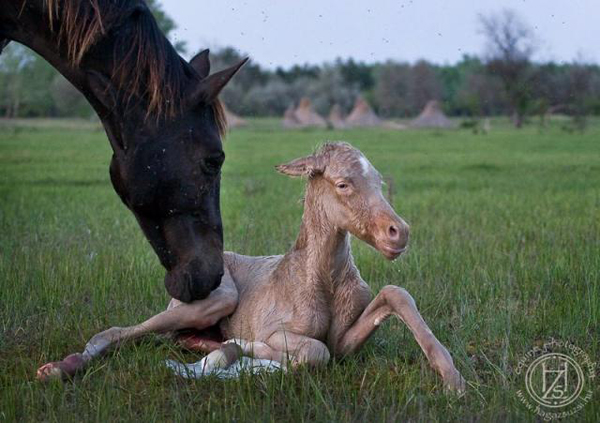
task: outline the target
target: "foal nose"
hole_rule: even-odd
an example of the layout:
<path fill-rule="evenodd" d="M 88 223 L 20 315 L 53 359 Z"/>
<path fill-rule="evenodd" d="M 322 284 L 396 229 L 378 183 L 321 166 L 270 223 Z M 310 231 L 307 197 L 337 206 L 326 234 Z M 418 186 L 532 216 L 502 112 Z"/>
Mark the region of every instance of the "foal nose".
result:
<path fill-rule="evenodd" d="M 408 242 L 409 232 L 409 225 L 403 222 L 398 224 L 397 223 L 393 223 L 388 226 L 387 232 L 388 240 L 395 244 L 401 244 L 401 248 L 405 247 Z"/>

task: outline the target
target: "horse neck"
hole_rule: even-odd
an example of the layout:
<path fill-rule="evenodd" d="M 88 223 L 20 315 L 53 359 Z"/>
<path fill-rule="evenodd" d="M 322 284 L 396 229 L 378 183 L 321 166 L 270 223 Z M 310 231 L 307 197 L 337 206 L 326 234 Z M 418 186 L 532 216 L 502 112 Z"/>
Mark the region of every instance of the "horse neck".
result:
<path fill-rule="evenodd" d="M 319 194 L 319 181 L 310 181 L 305 196 L 304 209 L 300 231 L 295 244 L 291 252 L 292 256 L 301 257 L 306 274 L 307 283 L 318 284 L 331 290 L 352 264 L 349 235 L 347 231 L 335 227 L 326 214 L 323 202 L 323 196 Z"/>
<path fill-rule="evenodd" d="M 99 99 L 90 86 L 90 71 L 94 71 L 106 77 L 109 81 L 113 79 L 115 63 L 123 65 L 124 60 L 113 56 L 113 52 L 117 51 L 119 40 L 113 37 L 103 35 L 88 49 L 78 65 L 74 65 L 69 56 L 66 43 L 59 40 L 60 16 L 56 16 L 52 24 L 45 4 L 46 0 L 6 0 L 0 13 L 0 42 L 4 39 L 13 40 L 29 47 L 45 59 L 79 90 L 83 94 L 100 117 L 115 151 L 115 144 L 120 146 L 123 127 L 123 116 L 119 113 L 112 113 L 114 108 L 109 108 Z M 145 117 L 145 107 L 141 105 L 130 108 L 119 103 L 120 108 L 125 108 L 134 115 Z M 128 14 L 124 10 L 124 14 L 116 25 L 123 24 Z M 160 34 L 167 49 L 172 48 L 164 36 Z M 184 66 L 179 59 L 172 66 Z M 150 117 L 145 124 L 150 125 L 155 121 Z M 131 2 L 134 7 L 136 2 Z M 110 35 L 110 30 L 105 32 Z M 173 56 L 178 57 L 173 51 Z M 184 69 L 180 74 L 185 74 Z"/>
<path fill-rule="evenodd" d="M 87 86 L 86 79 L 86 74 L 83 67 L 76 67 L 71 65 L 64 43 L 59 43 L 57 32 L 51 28 L 49 16 L 42 0 L 8 0 L 5 7 L 0 13 L 0 37 L 16 41 L 30 48 L 40 55 L 54 67 L 77 88 L 82 91 Z M 102 69 L 102 64 L 89 60 L 90 70 L 102 71 L 107 72 L 108 64 L 105 64 L 106 69 Z M 92 106 L 101 106 L 99 102 L 91 100 Z"/>

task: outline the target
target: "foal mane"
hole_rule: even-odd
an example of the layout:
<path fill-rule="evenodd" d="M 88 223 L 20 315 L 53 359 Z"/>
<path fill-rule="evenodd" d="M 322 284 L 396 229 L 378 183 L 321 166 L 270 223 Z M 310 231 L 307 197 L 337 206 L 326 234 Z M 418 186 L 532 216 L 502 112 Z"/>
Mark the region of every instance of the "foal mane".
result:
<path fill-rule="evenodd" d="M 70 63 L 75 67 L 80 66 L 87 53 L 101 42 L 111 31 L 115 38 L 111 65 L 111 81 L 118 92 L 125 93 L 124 99 L 127 104 L 135 97 L 146 101 L 147 116 L 153 115 L 157 117 L 174 117 L 180 110 L 185 97 L 186 84 L 192 75 L 191 69 L 178 54 L 159 28 L 149 9 L 143 0 L 45 0 L 51 31 L 56 34 L 58 43 L 64 43 Z M 226 130 L 226 120 L 222 105 L 218 99 L 211 104 L 219 132 L 223 135 Z M 58 28 L 54 28 L 58 21 Z"/>

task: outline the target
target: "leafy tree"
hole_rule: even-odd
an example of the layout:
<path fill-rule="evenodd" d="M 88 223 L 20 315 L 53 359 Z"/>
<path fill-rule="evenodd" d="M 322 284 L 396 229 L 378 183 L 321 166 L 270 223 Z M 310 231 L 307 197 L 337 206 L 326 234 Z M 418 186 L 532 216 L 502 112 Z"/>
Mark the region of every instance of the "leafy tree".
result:
<path fill-rule="evenodd" d="M 57 116 L 67 116 L 88 117 L 93 114 L 91 107 L 83 95 L 66 79 L 61 74 L 56 73 L 50 87 L 50 95 L 56 109 Z"/>
<path fill-rule="evenodd" d="M 379 67 L 377 74 L 374 92 L 374 100 L 380 113 L 384 116 L 404 116 L 412 114 L 412 110 L 408 102 L 408 96 L 411 70 L 409 65 L 405 64 L 401 64 L 389 61 Z"/>
<path fill-rule="evenodd" d="M 25 53 L 25 47 L 18 45 L 9 45 L 3 52 L 0 62 L 0 108 L 4 116 L 9 117 L 13 117 L 18 116 L 23 99 L 22 91 L 23 79 L 22 71 L 28 64 L 29 58 Z"/>
<path fill-rule="evenodd" d="M 443 90 L 440 79 L 434 67 L 427 62 L 422 60 L 412 65 L 389 62 L 379 68 L 373 97 L 380 113 L 384 116 L 410 116 L 418 114 L 428 101 L 441 99 Z"/>
<path fill-rule="evenodd" d="M 434 68 L 426 61 L 420 59 L 411 69 L 409 87 L 407 95 L 411 111 L 415 114 L 422 110 L 429 100 L 440 100 L 442 96 L 442 87 Z"/>
<path fill-rule="evenodd" d="M 532 29 L 513 12 L 505 9 L 502 13 L 479 17 L 483 35 L 486 37 L 488 46 L 487 65 L 490 73 L 497 76 L 502 80 L 505 93 L 512 109 L 514 123 L 517 128 L 521 127 L 531 101 L 530 85 L 532 73 L 531 57 L 535 49 L 535 40 Z"/>
<path fill-rule="evenodd" d="M 347 85 L 355 87 L 362 91 L 371 90 L 375 84 L 372 67 L 362 62 L 356 62 L 351 58 L 346 61 L 343 61 L 338 58 L 335 63 L 335 67 L 339 69 L 340 74 Z"/>
<path fill-rule="evenodd" d="M 575 130 L 582 132 L 587 128 L 587 116 L 595 98 L 597 99 L 600 94 L 598 85 L 593 83 L 596 77 L 593 67 L 580 62 L 575 62 L 570 67 L 568 72 L 569 100 L 569 107 L 572 118 L 571 127 Z"/>
<path fill-rule="evenodd" d="M 342 109 L 346 112 L 350 111 L 356 99 L 360 94 L 359 84 L 349 84 L 344 74 L 343 68 L 337 65 L 328 65 L 324 66 L 319 75 L 318 79 L 309 82 L 306 87 L 306 93 L 312 100 L 315 110 L 327 117 L 331 108 L 335 104 L 339 104 Z"/>
<path fill-rule="evenodd" d="M 314 79 L 318 78 L 319 73 L 320 69 L 318 66 L 305 64 L 303 65 L 293 65 L 290 69 L 286 70 L 280 67 L 276 68 L 275 74 L 282 80 L 287 83 L 291 83 L 300 78 L 310 78 Z"/>

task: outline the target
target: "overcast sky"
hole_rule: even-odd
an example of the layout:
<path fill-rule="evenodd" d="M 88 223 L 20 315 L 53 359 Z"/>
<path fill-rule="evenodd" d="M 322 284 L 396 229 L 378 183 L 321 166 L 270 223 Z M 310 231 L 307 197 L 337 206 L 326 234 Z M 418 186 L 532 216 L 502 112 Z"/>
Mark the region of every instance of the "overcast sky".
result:
<path fill-rule="evenodd" d="M 486 14 L 506 8 L 514 9 L 534 30 L 540 42 L 537 60 L 571 61 L 579 56 L 600 64 L 600 0 L 415 0 L 411 1 L 373 0 L 246 0 L 161 0 L 165 10 L 176 22 L 179 27 L 173 38 L 187 41 L 190 54 L 207 47 L 231 46 L 250 55 L 253 60 L 270 68 L 301 63 L 320 63 L 340 57 L 370 62 L 392 59 L 411 62 L 423 58 L 436 63 L 455 63 L 466 53 L 479 54 L 484 51 L 484 39 L 478 32 L 478 14 Z"/>

